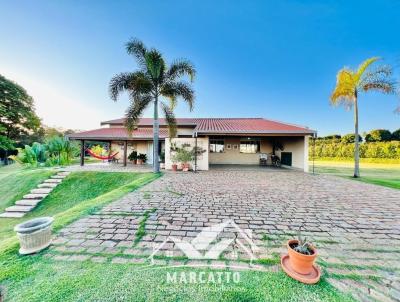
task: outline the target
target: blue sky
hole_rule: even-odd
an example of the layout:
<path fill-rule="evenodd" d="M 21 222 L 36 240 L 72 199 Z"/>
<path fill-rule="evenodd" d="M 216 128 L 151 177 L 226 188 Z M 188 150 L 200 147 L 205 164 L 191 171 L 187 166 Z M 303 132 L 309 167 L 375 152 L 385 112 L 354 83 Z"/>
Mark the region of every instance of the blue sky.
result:
<path fill-rule="evenodd" d="M 176 116 L 219 117 L 262 117 L 306 125 L 317 130 L 320 135 L 353 132 L 353 114 L 343 108 L 334 108 L 329 105 L 329 96 L 334 86 L 336 72 L 343 66 L 357 67 L 360 62 L 371 56 L 382 56 L 385 62 L 396 67 L 395 77 L 400 78 L 400 41 L 399 37 L 400 19 L 400 1 L 206 1 L 0 1 L 0 73 L 24 86 L 35 100 L 38 113 L 46 124 L 79 129 L 97 128 L 100 121 L 122 116 L 128 103 L 127 97 L 115 104 L 108 98 L 108 82 L 115 73 L 136 69 L 135 61 L 125 53 L 124 44 L 130 37 L 136 37 L 163 52 L 167 60 L 183 57 L 190 59 L 196 66 L 198 73 L 194 86 L 197 98 L 194 112 L 189 112 L 184 104 L 178 105 Z M 360 131 L 377 128 L 400 129 L 400 116 L 393 113 L 398 103 L 397 97 L 372 94 L 360 96 Z"/>

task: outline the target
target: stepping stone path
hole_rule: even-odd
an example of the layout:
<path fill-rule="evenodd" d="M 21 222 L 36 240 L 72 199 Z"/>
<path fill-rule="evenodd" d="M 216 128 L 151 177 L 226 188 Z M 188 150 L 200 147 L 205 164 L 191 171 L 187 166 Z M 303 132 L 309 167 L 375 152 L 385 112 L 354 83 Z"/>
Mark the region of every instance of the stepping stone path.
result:
<path fill-rule="evenodd" d="M 4 213 L 0 214 L 0 218 L 21 218 L 27 213 L 34 209 L 56 186 L 62 182 L 64 178 L 68 176 L 71 173 L 66 171 L 62 171 L 48 179 L 43 182 L 43 183 L 38 185 L 36 189 L 32 189 L 29 194 L 24 195 L 23 199 L 16 201 L 15 205 L 10 207 L 6 208 Z"/>

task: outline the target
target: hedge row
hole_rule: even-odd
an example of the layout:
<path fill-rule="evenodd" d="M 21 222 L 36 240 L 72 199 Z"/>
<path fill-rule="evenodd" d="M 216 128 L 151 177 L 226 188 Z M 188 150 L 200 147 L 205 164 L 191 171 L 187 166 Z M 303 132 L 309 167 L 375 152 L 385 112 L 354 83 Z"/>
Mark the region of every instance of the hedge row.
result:
<path fill-rule="evenodd" d="M 313 155 L 318 158 L 323 157 L 348 158 L 352 158 L 354 155 L 354 143 L 347 143 L 331 141 L 315 140 L 315 152 L 314 150 L 313 143 L 314 142 L 310 141 L 309 148 L 309 153 L 310 159 Z M 360 158 L 377 158 L 400 159 L 400 141 L 391 141 L 389 142 L 376 142 L 360 143 Z"/>

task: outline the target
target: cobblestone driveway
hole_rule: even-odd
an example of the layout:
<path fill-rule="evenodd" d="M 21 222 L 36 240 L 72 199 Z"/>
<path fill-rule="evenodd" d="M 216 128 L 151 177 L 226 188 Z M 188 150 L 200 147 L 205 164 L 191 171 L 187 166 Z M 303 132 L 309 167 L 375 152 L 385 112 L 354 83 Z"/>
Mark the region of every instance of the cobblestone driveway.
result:
<path fill-rule="evenodd" d="M 218 169 L 196 173 L 166 173 L 163 177 L 107 206 L 100 212 L 79 220 L 62 230 L 55 241 L 55 245 L 49 252 L 52 258 L 64 260 L 82 260 L 122 262 L 141 262 L 152 253 L 154 247 L 172 236 L 191 241 L 205 227 L 231 219 L 241 228 L 252 230 L 254 242 L 260 247 L 257 257 L 271 259 L 272 266 L 253 265 L 254 269 L 278 269 L 277 255 L 285 252 L 285 242 L 297 232 L 298 227 L 302 225 L 306 235 L 316 244 L 320 254 L 319 263 L 324 270 L 324 274 L 333 285 L 344 291 L 350 291 L 359 299 L 364 301 L 400 299 L 400 191 L 329 176 L 311 175 L 293 171 L 254 168 L 250 169 Z M 211 263 L 222 266 L 232 264 L 248 267 L 247 254 L 230 246 L 225 252 L 222 259 Z M 158 263 L 177 262 L 184 254 L 168 241 L 158 253 L 169 257 L 158 257 Z M 220 236 L 224 237 L 237 236 L 229 227 Z M 200 261 L 186 261 L 189 265 Z"/>

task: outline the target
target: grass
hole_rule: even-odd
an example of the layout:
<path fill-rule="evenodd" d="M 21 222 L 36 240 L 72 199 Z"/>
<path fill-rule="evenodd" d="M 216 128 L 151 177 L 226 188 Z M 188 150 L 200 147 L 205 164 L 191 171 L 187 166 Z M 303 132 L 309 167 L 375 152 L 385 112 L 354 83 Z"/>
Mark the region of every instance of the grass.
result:
<path fill-rule="evenodd" d="M 24 169 L 18 165 L 12 165 L 8 166 L 0 167 L 0 184 L 1 182 L 0 190 L 0 212 L 3 212 L 5 208 L 14 205 L 15 201 L 20 199 L 32 189 L 55 173 L 52 169 L 45 169 L 41 168 L 35 169 Z M 0 239 L 1 241 L 1 234 Z"/>
<path fill-rule="evenodd" d="M 167 283 L 167 273 L 180 272 L 212 272 L 206 269 L 174 268 L 168 267 L 161 269 L 141 270 L 139 265 L 131 264 L 93 263 L 89 261 L 79 262 L 57 261 L 48 257 L 49 253 L 44 252 L 30 256 L 19 256 L 17 253 L 18 243 L 11 229 L 15 224 L 30 218 L 43 215 L 51 215 L 55 217 L 54 229 L 58 230 L 80 217 L 93 213 L 105 205 L 113 201 L 153 180 L 159 176 L 148 173 L 122 173 L 76 172 L 68 176 L 29 216 L 22 219 L 0 220 L 1 239 L 0 248 L 0 291 L 4 291 L 6 300 L 13 301 L 354 301 L 347 295 L 343 295 L 335 289 L 323 278 L 319 284 L 312 286 L 305 285 L 291 279 L 283 273 L 246 271 L 241 271 L 239 283 L 205 283 Z M 30 190 L 39 180 L 47 177 L 46 173 L 54 173 L 47 170 L 37 170 L 31 174 L 21 170 L 7 171 L 18 182 L 22 176 L 25 183 L 24 190 Z M 259 262 L 270 265 L 278 263 L 276 259 L 266 259 Z M 144 226 L 152 210 L 149 210 L 140 224 Z M 7 200 L 18 198 L 11 194 Z M 227 272 L 227 270 L 218 270 L 218 272 Z M 32 182 L 27 179 L 28 174 Z"/>
<path fill-rule="evenodd" d="M 178 268 L 168 268 L 145 270 L 141 270 L 139 265 L 131 264 L 120 264 L 81 262 L 68 262 L 56 261 L 38 255 L 13 260 L 23 263 L 18 271 L 4 283 L 8 297 L 12 297 L 12 301 L 131 301 L 344 301 L 354 301 L 349 297 L 341 294 L 337 291 L 323 279 L 318 285 L 308 286 L 288 278 L 282 271 L 278 273 L 241 271 L 239 283 L 230 282 L 216 283 L 167 283 L 167 272 L 204 272 L 206 277 L 211 272 L 222 272 L 217 270 Z"/>
<path fill-rule="evenodd" d="M 360 167 L 360 171 L 361 177 L 355 180 L 364 182 L 388 187 L 396 189 L 400 189 L 400 164 L 396 164 L 392 163 L 388 164 L 376 163 L 361 163 Z M 315 161 L 315 172 L 322 174 L 328 174 L 355 179 L 352 177 L 353 173 L 353 163 L 349 161 L 334 161 L 330 160 L 328 161 Z M 312 162 L 310 162 L 310 171 L 312 171 Z"/>
<path fill-rule="evenodd" d="M 40 216 L 54 216 L 55 220 L 54 229 L 57 230 L 76 219 L 86 214 L 92 213 L 99 209 L 106 204 L 121 197 L 125 194 L 153 180 L 159 176 L 149 173 L 128 173 L 76 172 L 71 174 L 58 186 L 31 212 L 22 218 L 8 219 L 0 219 L 0 252 L 16 244 L 16 237 L 13 231 L 13 227 L 17 224 L 29 219 Z M 20 196 L 25 194 L 54 172 L 46 170 L 34 170 L 27 172 L 23 169 L 17 169 L 11 173 L 10 179 L 24 184 L 23 191 L 0 201 L 0 207 L 5 207 L 4 204 L 9 204 L 17 199 L 15 196 Z"/>

